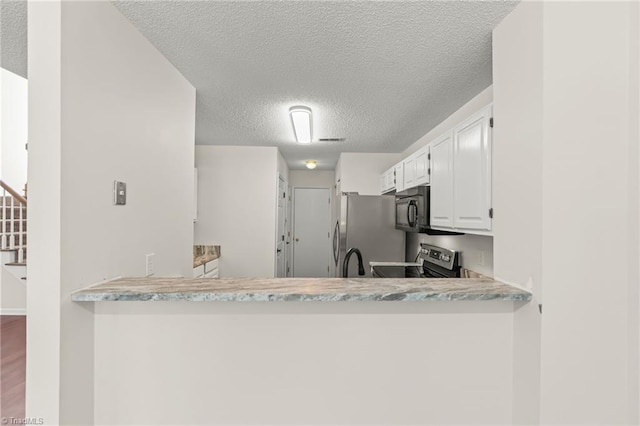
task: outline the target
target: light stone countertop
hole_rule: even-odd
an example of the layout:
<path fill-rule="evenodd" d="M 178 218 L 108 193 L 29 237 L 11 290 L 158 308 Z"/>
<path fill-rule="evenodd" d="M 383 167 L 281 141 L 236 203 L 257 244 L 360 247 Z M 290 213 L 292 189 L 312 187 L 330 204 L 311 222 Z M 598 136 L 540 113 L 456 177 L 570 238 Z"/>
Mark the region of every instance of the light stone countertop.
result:
<path fill-rule="evenodd" d="M 202 278 L 146 278 L 121 278 L 99 284 L 74 292 L 71 297 L 76 302 L 125 301 L 285 301 L 473 301 L 486 300 L 525 301 L 531 300 L 531 294 L 524 290 L 487 278 L 435 279 L 411 278 L 396 279 L 372 278 L 227 278 L 220 279 Z"/>

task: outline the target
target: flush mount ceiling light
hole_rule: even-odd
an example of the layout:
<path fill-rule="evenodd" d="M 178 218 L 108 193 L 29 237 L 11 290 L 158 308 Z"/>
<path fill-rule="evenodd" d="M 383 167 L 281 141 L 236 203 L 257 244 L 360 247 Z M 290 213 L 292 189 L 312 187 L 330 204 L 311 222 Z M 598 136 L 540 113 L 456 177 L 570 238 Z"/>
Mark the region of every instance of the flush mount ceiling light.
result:
<path fill-rule="evenodd" d="M 294 106 L 289 109 L 292 124 L 297 142 L 303 144 L 307 144 L 311 143 L 312 135 L 312 114 L 311 109 L 305 106 Z"/>
<path fill-rule="evenodd" d="M 306 167 L 309 169 L 315 169 L 317 166 L 317 162 L 314 160 L 306 160 Z"/>

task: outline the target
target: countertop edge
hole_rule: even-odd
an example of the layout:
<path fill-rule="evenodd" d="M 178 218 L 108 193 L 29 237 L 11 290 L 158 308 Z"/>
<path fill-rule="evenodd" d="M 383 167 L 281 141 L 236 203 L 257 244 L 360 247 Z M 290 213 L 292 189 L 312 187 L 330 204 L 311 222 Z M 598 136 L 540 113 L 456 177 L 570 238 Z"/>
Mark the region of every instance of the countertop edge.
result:
<path fill-rule="evenodd" d="M 180 278 L 164 279 L 122 278 L 99 283 L 75 291 L 70 295 L 73 302 L 144 301 L 232 302 L 377 302 L 479 301 L 529 302 L 532 298 L 532 294 L 525 290 L 496 280 L 471 278 L 453 281 L 449 288 L 447 280 L 412 279 L 396 280 L 372 279 L 371 288 L 367 282 L 362 280 L 353 280 L 342 283 L 333 279 L 326 279 L 332 283 L 324 283 L 325 279 L 301 279 L 289 282 L 290 288 L 278 286 L 255 289 L 255 281 L 282 284 L 282 279 L 262 279 L 240 278 L 232 280 L 233 288 L 229 289 L 229 282 L 224 289 L 225 280 L 202 281 Z M 316 287 L 324 284 L 336 286 L 328 291 Z M 184 287 L 174 291 L 173 285 Z M 244 281 L 246 288 L 241 288 Z M 379 283 L 378 289 L 374 286 Z"/>
<path fill-rule="evenodd" d="M 361 302 L 365 301 L 390 302 L 461 301 L 500 301 L 527 302 L 531 300 L 531 294 L 492 294 L 488 295 L 443 293 L 422 295 L 418 294 L 409 295 L 399 294 L 326 294 L 310 295 L 293 293 L 284 295 L 249 293 L 242 294 L 236 293 L 196 293 L 130 294 L 94 293 L 92 294 L 73 294 L 71 300 L 75 302 L 101 302 L 124 301 L 177 301 L 200 302 L 327 302 Z"/>

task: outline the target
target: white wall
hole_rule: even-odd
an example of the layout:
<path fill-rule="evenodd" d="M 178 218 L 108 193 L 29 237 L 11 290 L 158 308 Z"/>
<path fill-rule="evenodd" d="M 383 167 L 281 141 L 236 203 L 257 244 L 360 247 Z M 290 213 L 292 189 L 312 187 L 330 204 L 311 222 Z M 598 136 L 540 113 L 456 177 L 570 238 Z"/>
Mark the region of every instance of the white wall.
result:
<path fill-rule="evenodd" d="M 336 166 L 335 179 L 340 182 L 339 189 L 342 192 L 357 192 L 361 195 L 380 195 L 380 175 L 394 165 L 399 162 L 401 158 L 399 154 L 375 153 L 342 153 Z"/>
<path fill-rule="evenodd" d="M 335 192 L 334 187 L 335 171 L 309 170 L 290 170 L 290 179 L 289 181 L 292 187 L 323 188 L 330 188 L 332 192 L 332 197 Z"/>
<path fill-rule="evenodd" d="M 199 212 L 198 219 L 194 227 L 196 244 L 213 244 L 221 246 L 220 270 L 223 277 L 273 277 L 274 273 L 276 230 L 278 149 L 273 147 L 208 146 L 198 145 L 196 149 L 196 166 L 199 172 L 198 205 Z"/>
<path fill-rule="evenodd" d="M 277 169 L 279 174 L 284 178 L 285 182 L 289 182 L 289 168 L 286 162 L 286 161 L 280 152 L 278 150 L 277 157 Z"/>
<path fill-rule="evenodd" d="M 540 398 L 540 315 L 537 305 L 540 301 L 542 273 L 542 181 L 543 47 L 542 2 L 522 2 L 493 32 L 493 80 L 495 126 L 493 130 L 493 203 L 496 214 L 494 221 L 494 271 L 497 279 L 525 288 L 534 293 L 534 301 L 514 313 L 514 424 L 535 424 L 539 422 Z"/>
<path fill-rule="evenodd" d="M 13 275 L 6 267 L 0 267 L 0 315 L 22 315 L 26 314 L 26 282 Z"/>
<path fill-rule="evenodd" d="M 382 425 L 509 424 L 511 417 L 511 383 L 512 303 L 484 301 L 479 303 L 436 302 L 432 303 L 376 302 L 341 303 L 313 302 L 269 303 L 109 302 L 96 304 L 96 382 L 96 423 L 103 425 L 178 424 L 201 425 Z"/>
<path fill-rule="evenodd" d="M 89 424 L 93 423 L 94 336 L 92 308 L 71 302 L 69 295 L 74 290 L 113 276 L 140 276 L 145 274 L 145 254 L 155 253 L 156 275 L 190 275 L 192 267 L 192 224 L 195 100 L 195 90 L 155 48 L 108 2 L 63 2 L 29 3 L 30 124 L 29 186 L 30 190 L 28 288 L 27 416 L 45 417 L 50 424 Z M 115 179 L 126 181 L 128 190 L 126 206 L 112 206 L 112 186 Z"/>
<path fill-rule="evenodd" d="M 23 194 L 23 189 L 27 181 L 27 153 L 25 146 L 28 140 L 28 87 L 27 80 L 0 67 L 0 178 L 18 192 Z"/>
<path fill-rule="evenodd" d="M 637 424 L 638 420 L 638 164 L 638 5 L 631 2 L 607 2 L 533 3 L 523 2 L 494 32 L 494 88 L 496 125 L 494 132 L 496 187 L 495 276 L 533 290 L 534 301 L 514 315 L 514 423 L 571 424 Z M 533 310 L 538 301 L 544 306 L 541 316 Z M 533 409 L 540 402 L 540 411 Z"/>
<path fill-rule="evenodd" d="M 542 213 L 543 238 L 542 255 L 543 272 L 542 361 L 542 403 L 541 422 L 546 423 L 578 423 L 625 424 L 629 422 L 630 404 L 628 397 L 630 381 L 638 379 L 629 375 L 628 338 L 629 319 L 628 291 L 639 284 L 629 274 L 630 267 L 637 269 L 639 259 L 618 255 L 628 251 L 637 253 L 636 241 L 629 220 L 637 221 L 637 215 L 630 217 L 630 206 L 637 201 L 637 179 L 631 179 L 638 163 L 628 161 L 631 148 L 635 153 L 638 140 L 630 137 L 630 119 L 637 125 L 637 111 L 630 107 L 630 89 L 639 76 L 630 72 L 639 52 L 631 50 L 633 3 L 545 3 L 543 32 L 544 48 L 543 182 Z M 563 257 L 553 253 L 562 246 Z M 616 265 L 611 268 L 599 268 L 594 265 Z M 597 250 L 603 247 L 616 247 L 616 250 Z"/>

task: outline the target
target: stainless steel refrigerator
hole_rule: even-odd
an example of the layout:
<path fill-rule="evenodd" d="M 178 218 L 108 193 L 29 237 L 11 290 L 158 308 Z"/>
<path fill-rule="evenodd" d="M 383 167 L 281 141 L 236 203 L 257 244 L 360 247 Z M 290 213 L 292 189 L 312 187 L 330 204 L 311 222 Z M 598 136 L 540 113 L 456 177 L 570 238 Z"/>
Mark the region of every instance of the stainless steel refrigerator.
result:
<path fill-rule="evenodd" d="M 338 200 L 337 206 L 338 210 L 337 214 L 338 218 L 334 227 L 333 236 L 333 257 L 335 264 L 336 277 L 343 277 L 343 264 L 347 251 L 351 248 L 358 248 L 362 254 L 365 273 L 365 277 L 371 277 L 369 261 L 405 261 L 405 232 L 395 229 L 395 197 L 391 195 L 377 196 L 365 196 L 352 193 L 343 193 Z M 348 277 L 358 277 L 357 257 L 354 253 L 349 260 Z"/>

